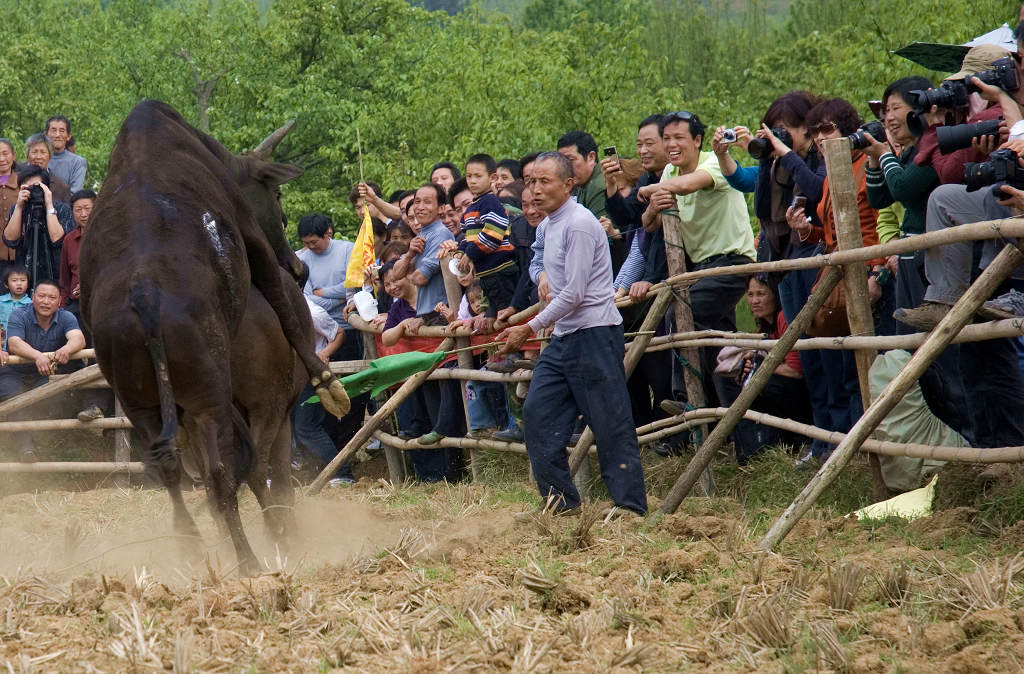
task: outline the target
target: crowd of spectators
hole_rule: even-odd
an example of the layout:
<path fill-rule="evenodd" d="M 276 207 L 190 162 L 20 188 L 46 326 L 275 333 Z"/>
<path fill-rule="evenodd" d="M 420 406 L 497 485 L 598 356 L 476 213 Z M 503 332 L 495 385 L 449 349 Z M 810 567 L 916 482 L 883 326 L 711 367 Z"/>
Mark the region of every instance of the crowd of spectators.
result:
<path fill-rule="evenodd" d="M 87 168 L 85 159 L 75 153 L 70 120 L 61 114 L 48 118 L 43 132 L 30 135 L 24 143 L 24 161 L 19 162 L 18 148 L 12 140 L 0 137 L 0 208 L 5 218 L 0 236 L 0 276 L 7 292 L 0 297 L 0 401 L 45 383 L 49 375 L 81 368 L 79 361 L 70 361 L 68 355 L 90 343 L 89 335 L 81 325 L 79 305 L 78 251 L 97 193 L 83 188 Z M 91 389 L 82 395 L 83 406 L 77 417 L 82 421 L 91 421 L 101 417 L 112 408 L 112 397 Z M 16 434 L 15 443 L 23 460 L 33 460 L 35 455 L 29 434 Z M 9 354 L 27 358 L 31 363 L 9 365 Z"/>
<path fill-rule="evenodd" d="M 572 130 L 551 142 L 564 164 L 544 169 L 566 174 L 572 201 L 594 217 L 606 239 L 611 285 L 600 289 L 620 301 L 622 326 L 638 327 L 649 304 L 651 287 L 667 278 L 674 245 L 681 249 L 688 271 L 813 256 L 836 249 L 838 237 L 823 142 L 848 136 L 862 241 L 867 246 L 972 222 L 1010 217 L 1024 206 L 1024 121 L 1024 53 L 982 44 L 966 52 L 961 69 L 937 86 L 919 75 L 897 78 L 868 105 L 878 120 L 865 124 L 855 102 L 793 90 L 776 97 L 756 125 L 725 119 L 710 127 L 697 111 L 653 112 L 636 125 L 636 159 L 599 144 L 584 130 Z M 561 239 L 545 265 L 545 233 L 553 221 L 542 205 L 554 203 L 534 177 L 537 162 L 551 156 L 539 151 L 499 160 L 481 151 L 460 162 L 437 161 L 425 184 L 385 194 L 373 180 L 354 185 L 347 196 L 356 213 L 371 215 L 376 264 L 366 271 L 361 289 L 345 282 L 354 244 L 337 236 L 329 216 L 312 212 L 298 221 L 299 256 L 311 271 L 304 290 L 319 340 L 316 351 L 324 361 L 363 359 L 363 340 L 370 338 L 348 323 L 359 290 L 372 292 L 383 346 L 411 345 L 424 326 L 466 326 L 474 333 L 497 333 L 517 314 L 538 302 L 567 302 L 564 287 L 551 289 L 545 268 L 557 261 L 562 286 L 574 286 L 574 248 Z M 56 115 L 25 141 L 23 164 L 12 141 L 0 138 L 0 203 L 7 213 L 0 251 L 9 293 L 0 298 L 5 347 L 8 322 L 47 321 L 32 304 L 33 290 L 42 284 L 59 295 L 53 324 L 78 330 L 78 252 L 96 194 L 83 188 L 86 161 L 74 153 L 69 119 Z M 919 381 L 927 412 L 974 447 L 1024 446 L 1024 349 L 1019 338 L 1005 338 L 949 346 Z M 458 480 L 466 468 L 461 451 L 436 447 L 448 435 L 521 442 L 543 418 L 522 418 L 529 386 L 442 380 L 428 382 L 398 408 L 396 433 L 425 447 L 409 455 L 420 480 Z M 867 288 L 878 336 L 934 329 L 1004 242 L 961 242 L 867 262 Z M 849 430 L 863 412 L 854 356 L 849 350 L 799 350 L 778 366 L 753 408 L 839 433 Z M 745 297 L 759 331 L 777 338 L 806 303 L 819 274 L 815 269 L 753 275 L 741 273 L 703 277 L 688 289 L 695 329 L 735 332 L 737 304 Z M 627 382 L 629 407 L 616 412 L 638 427 L 687 409 L 685 372 L 697 368 L 673 350 L 645 354 Z M 297 463 L 326 464 L 357 430 L 373 402 L 363 395 L 344 419 L 332 419 L 316 406 L 299 406 L 294 413 Z M 703 346 L 698 355 L 705 406 L 729 405 L 763 359 L 763 352 Z M 743 421 L 733 434 L 738 462 L 745 463 L 766 446 L 783 442 L 794 446 L 797 468 L 822 462 L 833 446 Z M 1024 315 L 1024 270 L 1017 270 L 977 313 L 980 321 Z M 535 367 L 536 350 L 521 350 L 495 358 L 477 354 L 474 367 L 505 373 Z M 463 297 L 451 307 L 441 268 L 450 255 Z M 652 445 L 660 456 L 676 455 L 691 438 L 686 431 Z M 668 212 L 679 219 L 678 243 L 668 242 L 662 222 Z M 595 422 L 579 409 L 573 414 L 576 433 Z M 102 404 L 89 404 L 79 417 L 85 420 L 103 416 Z M 676 326 L 671 308 L 656 332 L 670 334 Z M 0 396 L 22 387 L 3 384 L 11 368 L 0 367 Z M 334 477 L 335 484 L 353 481 L 346 465 Z M 585 309 L 594 288 L 570 300 Z M 20 338 L 12 351 L 33 349 Z M 752 193 L 753 225 L 745 193 Z M 603 258 L 587 270 L 602 270 Z"/>
<path fill-rule="evenodd" d="M 607 238 L 615 298 L 632 300 L 620 310 L 626 328 L 640 324 L 651 287 L 669 276 L 662 214 L 672 211 L 679 219 L 686 266 L 690 270 L 808 257 L 837 248 L 836 224 L 822 142 L 849 135 L 862 240 L 868 246 L 968 222 L 1006 217 L 1024 207 L 1024 179 L 978 189 L 964 185 L 965 164 L 987 161 L 997 149 L 1024 153 L 1022 114 L 1024 71 L 1019 53 L 984 44 L 967 52 L 962 68 L 937 87 L 923 77 L 896 78 L 871 105 L 878 123 L 866 125 L 853 101 L 790 90 L 773 101 L 757 125 L 724 124 L 708 127 L 697 111 L 657 112 L 637 122 L 635 159 L 625 158 L 614 147 L 602 148 L 585 130 L 570 131 L 552 143 L 572 167 L 572 199 L 599 220 Z M 422 325 L 464 325 L 479 333 L 500 330 L 512 315 L 552 296 L 544 272 L 546 216 L 536 205 L 532 172 L 538 151 L 513 160 L 476 153 L 460 164 L 439 160 L 425 185 L 385 195 L 372 181 L 354 186 L 349 199 L 358 212 L 369 206 L 383 250 L 379 276 L 367 281 L 377 295 L 384 345 L 415 337 Z M 928 411 L 974 446 L 1024 445 L 1022 358 L 1020 339 L 997 339 L 949 347 L 920 380 Z M 878 336 L 931 330 L 999 250 L 997 242 L 955 244 L 866 262 L 867 288 Z M 473 381 L 465 390 L 468 427 L 457 383 L 448 380 L 429 383 L 399 409 L 399 433 L 428 447 L 447 435 L 522 441 L 525 424 L 545 424 L 544 419 L 522 419 L 524 388 Z M 753 408 L 834 431 L 848 431 L 863 411 L 853 353 L 840 350 L 801 350 L 788 354 Z M 696 330 L 736 331 L 736 306 L 745 296 L 760 332 L 780 336 L 806 302 L 819 273 L 814 270 L 704 277 L 688 290 Z M 671 350 L 646 354 L 628 381 L 632 423 L 640 426 L 686 409 L 684 371 L 689 365 Z M 729 405 L 764 357 L 761 352 L 701 347 L 700 366 L 706 406 Z M 766 446 L 783 442 L 797 448 L 796 467 L 818 464 L 834 448 L 827 443 L 742 422 L 733 434 L 737 458 L 743 464 Z M 464 465 L 458 452 L 438 449 L 413 452 L 412 462 L 421 479 L 457 478 Z M 1009 279 L 978 313 L 981 321 L 1024 314 L 1024 301 L 1014 288 L 1024 272 Z M 459 309 L 447 307 L 440 257 L 452 252 L 465 296 Z M 531 366 L 532 351 L 495 359 L 477 358 L 476 367 L 505 372 Z M 937 140 L 983 120 L 1001 120 L 951 150 Z M 690 437 L 685 432 L 653 445 L 660 455 L 677 454 Z M 671 309 L 657 334 L 675 331 Z M 744 193 L 753 193 L 753 227 Z M 592 421 L 579 416 L 576 431 Z M 1014 153 L 1011 164 L 1024 167 Z"/>

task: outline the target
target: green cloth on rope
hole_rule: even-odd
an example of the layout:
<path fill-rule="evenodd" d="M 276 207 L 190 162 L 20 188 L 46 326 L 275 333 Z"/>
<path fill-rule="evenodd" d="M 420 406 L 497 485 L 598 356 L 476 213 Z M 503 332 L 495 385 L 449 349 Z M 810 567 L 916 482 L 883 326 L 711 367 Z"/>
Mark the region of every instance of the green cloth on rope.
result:
<path fill-rule="evenodd" d="M 383 391 L 415 374 L 429 369 L 442 362 L 448 354 L 444 352 L 427 352 L 413 351 L 381 357 L 370 362 L 367 369 L 346 376 L 340 379 L 350 398 L 369 391 L 374 398 Z M 303 402 L 303 404 L 315 403 L 320 401 L 319 396 L 313 396 Z"/>

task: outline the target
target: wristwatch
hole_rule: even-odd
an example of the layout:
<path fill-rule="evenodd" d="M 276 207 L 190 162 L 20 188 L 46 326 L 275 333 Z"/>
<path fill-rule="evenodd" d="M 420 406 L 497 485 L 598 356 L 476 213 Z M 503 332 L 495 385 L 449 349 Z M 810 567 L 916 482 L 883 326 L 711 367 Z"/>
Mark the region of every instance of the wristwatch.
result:
<path fill-rule="evenodd" d="M 53 207 L 52 207 L 47 210 L 47 214 L 56 214 L 56 209 Z"/>

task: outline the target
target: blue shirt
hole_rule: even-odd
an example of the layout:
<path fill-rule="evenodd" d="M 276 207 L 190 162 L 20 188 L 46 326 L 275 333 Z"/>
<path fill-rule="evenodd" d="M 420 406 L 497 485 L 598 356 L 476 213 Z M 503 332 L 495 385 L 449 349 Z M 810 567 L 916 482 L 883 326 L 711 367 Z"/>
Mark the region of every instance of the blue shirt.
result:
<path fill-rule="evenodd" d="M 425 239 L 425 245 L 423 253 L 415 257 L 413 262 L 415 269 L 428 279 L 426 285 L 418 286 L 417 299 L 417 315 L 421 316 L 433 312 L 438 302 L 447 301 L 443 278 L 440 268 L 441 261 L 437 257 L 442 241 L 455 240 L 451 233 L 439 219 L 421 229 L 418 235 Z"/>
<path fill-rule="evenodd" d="M 314 296 L 312 291 L 318 288 L 325 289 L 334 286 L 343 286 L 350 257 L 354 246 L 353 242 L 331 239 L 324 253 L 317 254 L 306 248 L 296 251 L 297 257 L 308 265 L 309 276 L 303 291 L 311 301 L 326 310 L 342 328 L 346 329 L 350 327 L 343 317 L 345 302 L 335 298 Z"/>
<path fill-rule="evenodd" d="M 549 215 L 544 224 L 545 244 L 543 266 L 553 298 L 546 308 L 528 323 L 535 332 L 554 323 L 554 335 L 561 336 L 582 329 L 602 326 L 619 325 L 623 319 L 615 305 L 611 261 L 606 233 L 595 216 L 582 205 L 570 200 Z"/>
<path fill-rule="evenodd" d="M 17 300 L 13 299 L 12 294 L 8 293 L 0 296 L 0 324 L 4 330 L 3 348 L 6 349 L 7 343 L 6 337 L 8 328 L 9 317 L 16 308 L 32 304 L 31 297 L 27 293 Z"/>
<path fill-rule="evenodd" d="M 71 331 L 80 329 L 75 316 L 70 312 L 64 309 L 58 309 L 45 330 L 39 325 L 33 306 L 24 306 L 16 309 L 10 316 L 8 326 L 8 337 L 17 336 L 35 349 L 42 352 L 50 352 L 61 348 L 67 344 L 67 334 Z M 9 366 L 20 372 L 37 372 L 34 364 Z"/>

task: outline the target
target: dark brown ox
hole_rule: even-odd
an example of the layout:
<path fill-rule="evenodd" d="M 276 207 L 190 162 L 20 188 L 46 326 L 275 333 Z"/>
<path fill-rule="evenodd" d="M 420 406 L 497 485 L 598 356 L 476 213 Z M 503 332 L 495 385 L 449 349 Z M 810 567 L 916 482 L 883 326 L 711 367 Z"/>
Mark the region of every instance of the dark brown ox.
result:
<path fill-rule="evenodd" d="M 197 530 L 184 505 L 179 484 L 181 465 L 176 439 L 180 416 L 205 465 L 205 482 L 231 535 L 243 573 L 253 573 L 259 568 L 240 523 L 236 495 L 238 485 L 249 475 L 255 453 L 244 406 L 234 404 L 240 382 L 233 382 L 231 362 L 239 354 L 269 346 L 245 342 L 262 331 L 241 330 L 253 287 L 258 289 L 328 410 L 343 415 L 349 403 L 343 389 L 315 355 L 313 333 L 306 306 L 295 301 L 298 290 L 284 279 L 279 262 L 295 275 L 302 267 L 287 248 L 277 196 L 278 186 L 302 172 L 296 167 L 272 163 L 256 156 L 235 156 L 211 137 L 196 130 L 167 105 L 146 100 L 135 107 L 122 126 L 110 156 L 107 178 L 97 200 L 81 250 L 82 316 L 93 335 L 98 363 L 146 445 L 145 463 L 157 469 L 172 498 L 175 528 L 193 535 Z M 259 382 L 266 368 L 279 367 L 280 382 L 293 371 L 291 352 L 278 355 L 279 364 L 253 363 L 253 380 Z"/>

